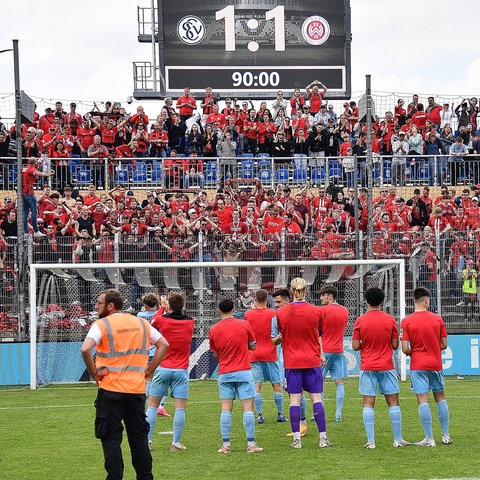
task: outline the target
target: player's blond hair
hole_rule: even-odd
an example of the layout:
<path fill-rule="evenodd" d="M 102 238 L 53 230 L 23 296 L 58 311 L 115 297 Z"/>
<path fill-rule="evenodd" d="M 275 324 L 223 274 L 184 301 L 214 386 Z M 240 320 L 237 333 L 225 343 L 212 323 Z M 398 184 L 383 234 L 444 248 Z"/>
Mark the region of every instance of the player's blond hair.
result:
<path fill-rule="evenodd" d="M 306 281 L 302 278 L 296 277 L 298 278 L 294 278 L 291 282 L 291 291 L 293 295 L 294 299 L 294 301 L 301 301 L 305 299 L 307 291 L 307 285 Z"/>

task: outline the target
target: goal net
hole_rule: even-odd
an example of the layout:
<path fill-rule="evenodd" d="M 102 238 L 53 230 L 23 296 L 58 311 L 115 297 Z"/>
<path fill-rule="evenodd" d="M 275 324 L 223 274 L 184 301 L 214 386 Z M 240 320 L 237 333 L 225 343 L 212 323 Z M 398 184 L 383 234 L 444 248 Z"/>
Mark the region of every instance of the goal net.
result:
<path fill-rule="evenodd" d="M 359 354 L 351 349 L 351 338 L 355 319 L 366 311 L 362 292 L 373 286 L 384 289 L 386 296 L 383 309 L 398 321 L 405 316 L 405 268 L 403 259 L 350 260 L 313 261 L 212 262 L 138 263 L 30 264 L 29 321 L 31 388 L 52 383 L 89 381 L 80 353 L 80 347 L 90 326 L 97 318 L 94 306 L 99 293 L 106 288 L 116 288 L 123 294 L 126 308 L 135 313 L 141 309 L 141 296 L 149 292 L 167 294 L 172 291 L 184 292 L 187 296 L 186 312 L 196 319 L 189 367 L 191 379 L 211 379 L 215 372 L 216 363 L 209 353 L 208 333 L 211 326 L 218 321 L 217 305 L 222 298 L 232 298 L 236 306 L 235 315 L 241 319 L 253 300 L 255 291 L 264 287 L 270 294 L 279 288 L 288 288 L 292 278 L 302 276 L 309 286 L 307 300 L 320 306 L 320 288 L 330 283 L 339 289 L 338 302 L 346 306 L 350 313 L 344 343 L 350 375 L 357 375 L 359 371 Z M 400 376 L 405 380 L 405 361 L 399 350 L 394 354 L 395 366 Z"/>

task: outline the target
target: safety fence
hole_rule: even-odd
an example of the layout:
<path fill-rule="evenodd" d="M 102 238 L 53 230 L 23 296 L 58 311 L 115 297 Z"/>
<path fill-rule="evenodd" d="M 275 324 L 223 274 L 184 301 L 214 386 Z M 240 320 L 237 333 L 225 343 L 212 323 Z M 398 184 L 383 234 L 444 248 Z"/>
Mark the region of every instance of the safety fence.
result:
<path fill-rule="evenodd" d="M 50 160 L 42 168 L 46 171 L 53 169 L 55 173 L 52 179 L 37 182 L 37 189 L 47 184 L 53 188 L 62 191 L 68 185 L 82 190 L 91 184 L 102 190 L 110 190 L 116 185 L 122 185 L 130 189 L 177 188 L 217 189 L 224 186 L 228 180 L 238 179 L 247 184 L 258 182 L 266 188 L 273 188 L 278 184 L 293 187 L 303 187 L 307 181 L 313 186 L 334 184 L 346 187 L 366 186 L 368 171 L 366 157 L 333 157 L 300 155 L 284 158 L 275 158 L 265 154 L 254 157 L 245 153 L 242 157 L 194 159 L 179 155 L 167 158 L 156 158 L 118 159 L 112 160 L 71 158 L 63 160 L 61 166 Z M 474 185 L 480 182 L 480 156 L 472 155 L 461 157 L 445 155 L 411 155 L 400 157 L 374 155 L 371 169 L 374 186 L 393 185 L 401 187 L 406 186 Z M 3 158 L 0 162 L 0 184 L 6 192 L 16 190 L 18 172 L 14 160 Z"/>
<path fill-rule="evenodd" d="M 183 291 L 196 306 L 195 315 L 200 315 L 198 297 L 210 304 L 222 296 L 229 296 L 239 305 L 248 308 L 254 291 L 261 287 L 270 290 L 287 287 L 292 277 L 303 276 L 309 285 L 311 298 L 318 303 L 320 288 L 325 284 L 333 284 L 340 290 L 339 301 L 348 305 L 351 315 L 349 329 L 360 310 L 362 301 L 354 280 L 375 274 L 377 269 L 361 270 L 344 265 L 336 266 L 334 262 L 366 258 L 369 241 L 373 242 L 373 259 L 404 259 L 406 263 L 405 290 L 408 296 L 416 286 L 423 285 L 430 289 L 432 296 L 431 308 L 443 316 L 450 332 L 464 333 L 480 331 L 479 298 L 476 278 L 470 270 L 478 271 L 480 261 L 478 236 L 473 232 L 455 232 L 440 238 L 426 238 L 423 232 L 398 232 L 389 236 L 375 234 L 371 240 L 360 232 L 359 236 L 316 232 L 306 235 L 291 235 L 283 234 L 262 240 L 247 235 L 243 237 L 221 234 L 174 236 L 166 235 L 161 228 L 150 235 L 103 235 L 98 238 L 49 237 L 27 241 L 28 261 L 33 264 L 55 264 L 58 268 L 42 271 L 38 286 L 39 309 L 45 314 L 56 317 L 55 311 L 76 310 L 76 317 L 83 317 L 86 325 L 95 317 L 94 302 L 99 290 L 118 286 L 124 294 L 127 308 L 134 313 L 141 308 L 140 296 L 149 291 L 165 294 L 172 290 Z M 26 327 L 18 324 L 17 310 L 16 239 L 10 238 L 0 278 L 0 338 L 21 339 Z M 209 268 L 208 262 L 256 262 L 255 267 Z M 73 333 L 72 323 L 63 321 L 53 324 L 69 338 Z M 261 262 L 290 261 L 296 264 L 287 268 L 263 267 Z M 97 265 L 95 271 L 63 267 L 72 263 Z M 312 267 L 311 262 L 328 259 L 333 264 L 328 267 Z M 152 269 L 149 265 L 160 262 L 170 264 L 169 269 Z M 128 268 L 129 263 L 143 264 L 145 268 Z M 119 268 L 110 268 L 108 264 L 125 264 Z"/>

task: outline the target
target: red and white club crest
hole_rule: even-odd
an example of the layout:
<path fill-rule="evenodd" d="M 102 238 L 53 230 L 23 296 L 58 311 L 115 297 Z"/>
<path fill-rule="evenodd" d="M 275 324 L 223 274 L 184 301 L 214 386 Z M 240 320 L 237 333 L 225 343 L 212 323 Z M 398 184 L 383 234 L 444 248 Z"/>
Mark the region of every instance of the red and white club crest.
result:
<path fill-rule="evenodd" d="M 302 35 L 306 42 L 312 45 L 320 45 L 326 42 L 330 35 L 330 26 L 326 19 L 322 17 L 318 16 L 311 16 L 306 19 L 303 24 L 302 29 Z"/>

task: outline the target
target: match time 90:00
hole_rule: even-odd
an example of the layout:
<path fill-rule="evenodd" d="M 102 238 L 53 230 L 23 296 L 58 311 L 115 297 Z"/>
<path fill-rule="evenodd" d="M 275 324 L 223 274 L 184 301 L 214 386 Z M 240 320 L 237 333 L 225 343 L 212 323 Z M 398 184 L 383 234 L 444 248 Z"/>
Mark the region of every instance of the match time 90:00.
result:
<path fill-rule="evenodd" d="M 247 71 L 234 71 L 232 74 L 232 87 L 243 87 L 247 88 L 256 87 L 277 87 L 280 83 L 280 74 L 275 71 L 257 71 L 253 72 Z"/>

